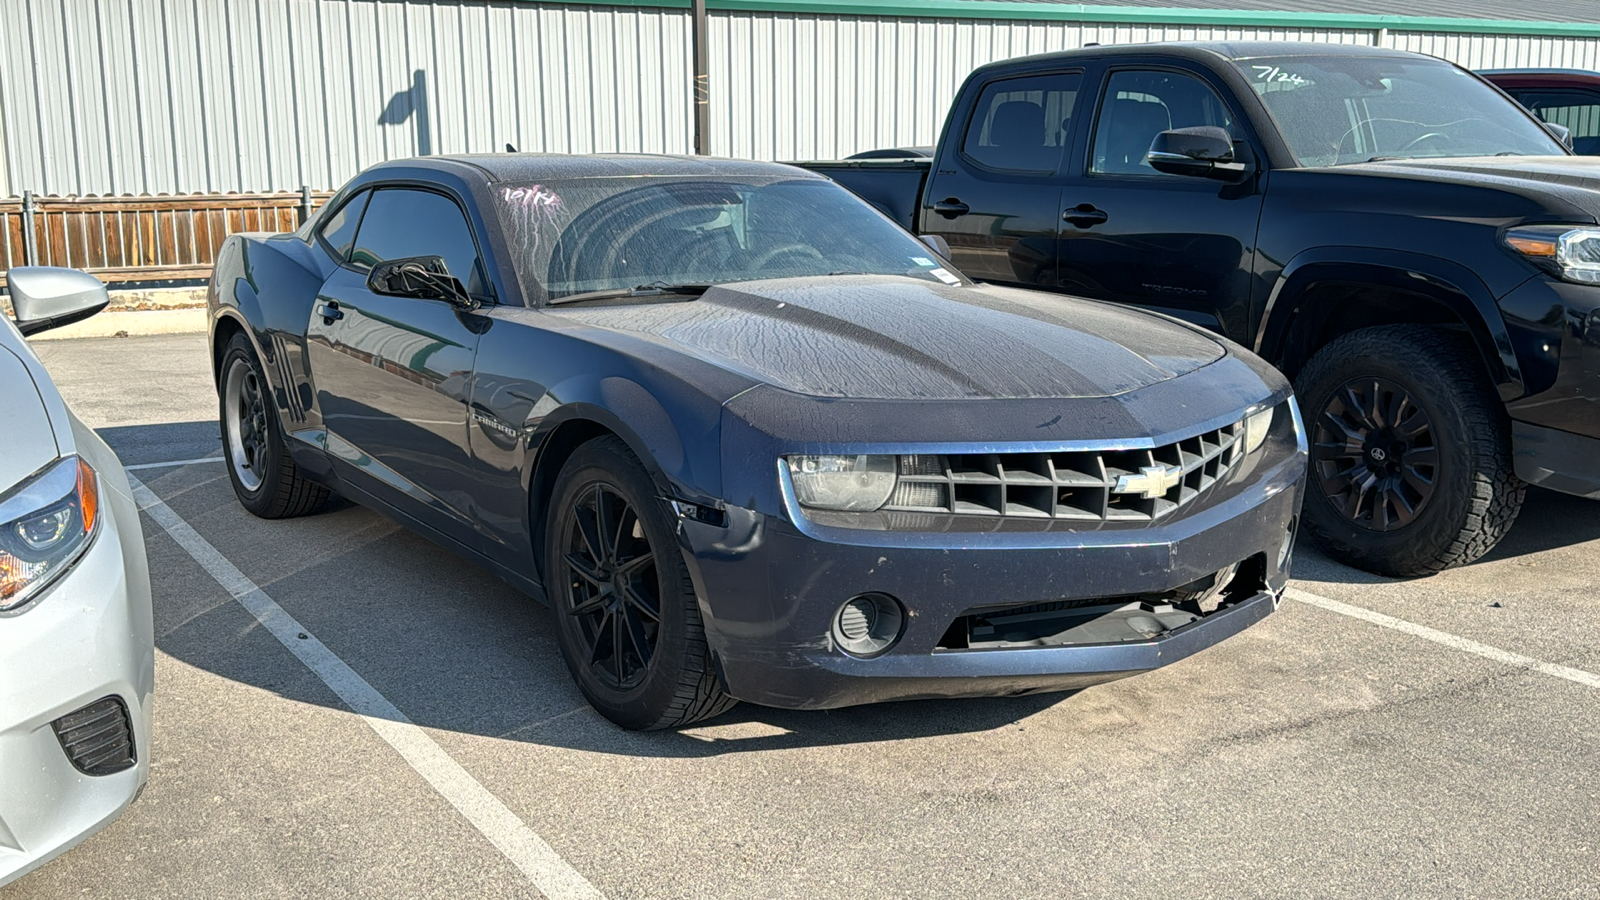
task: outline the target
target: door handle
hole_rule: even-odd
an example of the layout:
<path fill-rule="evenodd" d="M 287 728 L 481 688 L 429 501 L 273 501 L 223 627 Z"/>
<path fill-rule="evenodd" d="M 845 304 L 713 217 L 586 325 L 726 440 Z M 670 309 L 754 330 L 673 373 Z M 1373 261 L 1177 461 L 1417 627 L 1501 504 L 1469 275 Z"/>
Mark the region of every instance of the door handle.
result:
<path fill-rule="evenodd" d="M 1084 203 L 1063 212 L 1063 220 L 1079 228 L 1088 228 L 1106 222 L 1109 217 L 1105 211 L 1095 208 L 1092 204 Z"/>
<path fill-rule="evenodd" d="M 319 302 L 315 308 L 315 312 L 322 317 L 325 325 L 331 325 L 334 321 L 342 319 L 345 315 L 340 311 L 337 301 L 331 301 Z"/>
<path fill-rule="evenodd" d="M 936 202 L 932 206 L 933 211 L 948 218 L 952 218 L 966 214 L 971 211 L 969 206 L 955 198 L 946 198 L 948 199 Z"/>

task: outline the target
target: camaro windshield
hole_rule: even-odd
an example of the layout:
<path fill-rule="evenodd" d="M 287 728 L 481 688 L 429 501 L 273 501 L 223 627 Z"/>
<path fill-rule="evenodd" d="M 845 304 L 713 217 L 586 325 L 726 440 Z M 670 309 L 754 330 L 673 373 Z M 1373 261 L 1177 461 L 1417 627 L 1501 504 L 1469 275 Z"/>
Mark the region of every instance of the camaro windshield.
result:
<path fill-rule="evenodd" d="M 598 177 L 496 186 L 496 204 L 524 291 L 544 303 L 593 292 L 712 284 L 772 278 L 845 274 L 886 274 L 957 283 L 961 279 L 943 268 L 927 248 L 855 197 L 831 182 L 806 178 Z"/>
<path fill-rule="evenodd" d="M 1564 155 L 1561 144 L 1512 102 L 1466 71 L 1441 61 L 1404 58 L 1340 57 L 1245 58 L 1234 62 L 1261 97 L 1298 161 L 1304 166 L 1328 166 L 1392 159 L 1512 155 Z"/>

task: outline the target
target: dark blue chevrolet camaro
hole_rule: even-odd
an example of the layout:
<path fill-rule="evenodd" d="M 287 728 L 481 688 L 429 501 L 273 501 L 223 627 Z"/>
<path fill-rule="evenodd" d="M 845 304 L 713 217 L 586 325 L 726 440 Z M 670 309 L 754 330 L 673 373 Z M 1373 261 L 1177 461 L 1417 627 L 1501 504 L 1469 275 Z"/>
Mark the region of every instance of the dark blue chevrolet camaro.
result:
<path fill-rule="evenodd" d="M 829 180 L 786 166 L 688 158 L 499 155 L 382 163 L 355 178 L 296 234 L 231 236 L 220 254 L 210 291 L 211 337 L 231 481 L 243 506 L 264 518 L 311 513 L 334 491 L 378 509 L 549 603 L 566 663 L 590 703 L 626 728 L 675 727 L 722 712 L 739 699 L 781 707 L 824 708 L 903 698 L 1002 695 L 1077 688 L 1165 665 L 1236 633 L 1273 611 L 1284 590 L 1306 463 L 1305 437 L 1286 379 L 1238 345 L 1167 318 L 1073 298 L 971 283 L 933 251 Z"/>

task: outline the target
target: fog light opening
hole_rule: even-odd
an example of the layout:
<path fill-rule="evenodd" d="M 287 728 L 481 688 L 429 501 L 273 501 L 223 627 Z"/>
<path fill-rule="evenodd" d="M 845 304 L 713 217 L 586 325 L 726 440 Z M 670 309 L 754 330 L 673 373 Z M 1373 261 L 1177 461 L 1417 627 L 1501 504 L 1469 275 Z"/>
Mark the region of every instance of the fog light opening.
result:
<path fill-rule="evenodd" d="M 836 614 L 833 625 L 833 639 L 840 649 L 851 656 L 869 658 L 880 655 L 890 649 L 900 638 L 906 617 L 903 607 L 894 597 L 879 593 L 867 593 L 852 598 L 844 603 Z"/>

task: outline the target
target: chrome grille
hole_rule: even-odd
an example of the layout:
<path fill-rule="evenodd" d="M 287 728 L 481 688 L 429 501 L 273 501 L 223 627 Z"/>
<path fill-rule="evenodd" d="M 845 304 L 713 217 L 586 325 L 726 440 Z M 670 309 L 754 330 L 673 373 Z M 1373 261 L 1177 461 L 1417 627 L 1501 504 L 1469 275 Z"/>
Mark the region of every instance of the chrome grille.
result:
<path fill-rule="evenodd" d="M 898 483 L 883 511 L 1014 517 L 1087 521 L 1154 521 L 1190 503 L 1220 481 L 1241 460 L 1242 424 L 1237 423 L 1152 449 L 1058 452 L 931 455 L 902 455 Z"/>

